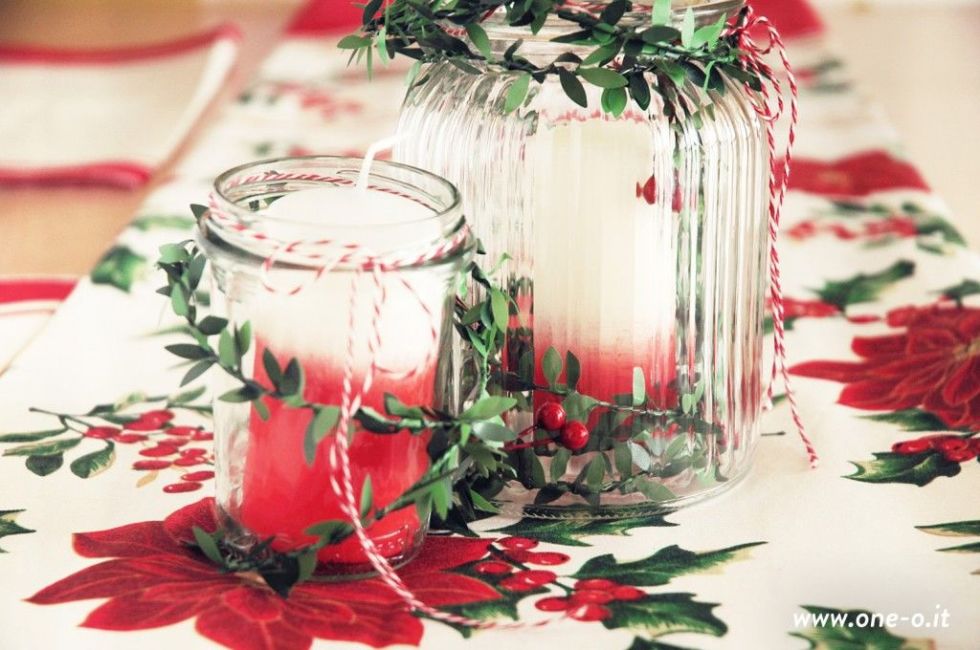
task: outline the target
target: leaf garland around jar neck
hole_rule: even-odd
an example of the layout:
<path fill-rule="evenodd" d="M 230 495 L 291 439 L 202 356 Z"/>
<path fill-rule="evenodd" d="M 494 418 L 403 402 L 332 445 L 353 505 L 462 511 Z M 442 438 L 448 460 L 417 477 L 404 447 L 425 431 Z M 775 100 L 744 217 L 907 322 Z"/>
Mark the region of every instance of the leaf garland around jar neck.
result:
<path fill-rule="evenodd" d="M 688 8 L 678 26 L 673 25 L 671 0 L 655 0 L 649 11 L 649 20 L 638 20 L 637 5 L 630 0 L 612 0 L 597 14 L 570 0 L 393 0 L 382 8 L 382 0 L 370 0 L 364 9 L 361 32 L 344 37 L 337 46 L 351 51 L 351 60 L 364 61 L 370 75 L 376 57 L 384 66 L 399 55 L 416 60 L 408 76 L 410 86 L 425 81 L 425 75 L 420 76 L 423 64 L 448 63 L 471 75 L 494 70 L 514 76 L 505 97 L 504 110 L 511 113 L 525 103 L 531 91 L 531 82 L 542 83 L 549 76 L 557 76 L 568 99 L 588 109 L 587 84 L 601 89 L 601 110 L 618 118 L 631 100 L 645 112 L 655 94 L 662 99 L 664 115 L 672 120 L 697 114 L 699 108 L 684 90 L 689 82 L 705 91 L 724 92 L 726 76 L 759 92 L 764 81 L 745 61 L 746 53 L 739 48 L 740 36 L 748 21 L 749 12 L 743 8 L 732 21 L 723 13 L 713 22 L 699 26 L 693 6 Z M 522 54 L 523 38 L 505 44 L 493 43 L 481 23 L 491 17 L 509 28 L 525 28 L 532 39 L 547 24 L 562 20 L 571 30 L 549 41 L 568 45 L 568 49 L 550 61 L 534 62 Z"/>

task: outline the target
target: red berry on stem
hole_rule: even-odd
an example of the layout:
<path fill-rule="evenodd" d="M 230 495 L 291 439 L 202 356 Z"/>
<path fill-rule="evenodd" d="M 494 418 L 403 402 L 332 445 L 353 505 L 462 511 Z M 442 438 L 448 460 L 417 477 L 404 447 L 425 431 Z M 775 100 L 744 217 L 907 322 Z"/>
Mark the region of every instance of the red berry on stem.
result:
<path fill-rule="evenodd" d="M 143 434 L 138 434 L 124 433 L 115 437 L 114 440 L 119 443 L 126 444 L 130 444 L 144 441 L 148 440 L 148 436 Z"/>
<path fill-rule="evenodd" d="M 200 431 L 191 435 L 191 440 L 198 441 L 208 441 L 213 440 L 213 433 L 204 431 Z"/>
<path fill-rule="evenodd" d="M 523 570 L 515 573 L 509 578 L 505 579 L 523 583 L 530 587 L 539 587 L 554 582 L 557 578 L 557 574 L 551 571 L 543 570 Z"/>
<path fill-rule="evenodd" d="M 569 561 L 570 557 L 566 554 L 554 552 L 532 552 L 524 554 L 522 561 L 530 564 L 548 566 L 555 566 L 563 564 Z"/>
<path fill-rule="evenodd" d="M 205 459 L 200 456 L 182 456 L 173 461 L 173 465 L 181 467 L 188 467 L 207 463 Z"/>
<path fill-rule="evenodd" d="M 135 421 L 124 424 L 125 429 L 141 431 L 149 431 L 161 429 L 166 423 L 173 419 L 174 415 L 171 411 L 165 410 L 154 410 L 141 414 Z"/>
<path fill-rule="evenodd" d="M 164 433 L 173 436 L 190 436 L 202 430 L 196 427 L 182 426 L 174 426 L 164 430 Z"/>
<path fill-rule="evenodd" d="M 91 427 L 82 434 L 86 437 L 101 439 L 106 439 L 113 438 L 122 432 L 121 429 L 114 427 L 101 426 L 97 427 Z"/>
<path fill-rule="evenodd" d="M 202 456 L 206 454 L 207 450 L 200 448 L 188 448 L 180 450 L 180 455 L 186 457 Z"/>
<path fill-rule="evenodd" d="M 513 567 L 505 562 L 495 561 L 486 561 L 476 564 L 473 568 L 475 572 L 486 575 L 502 575 L 511 573 L 513 571 Z"/>
<path fill-rule="evenodd" d="M 605 604 L 615 600 L 613 593 L 607 590 L 582 590 L 571 595 L 570 598 L 573 604 L 577 605 L 589 603 L 598 604 Z"/>
<path fill-rule="evenodd" d="M 588 603 L 573 607 L 568 613 L 569 617 L 579 621 L 588 622 L 602 621 L 610 618 L 612 614 L 611 610 L 603 605 Z"/>
<path fill-rule="evenodd" d="M 194 482 L 198 482 L 214 478 L 214 472 L 209 470 L 202 470 L 200 471 L 190 472 L 182 476 L 180 480 Z"/>
<path fill-rule="evenodd" d="M 612 589 L 620 586 L 620 583 L 608 579 L 597 578 L 587 579 L 578 580 L 573 587 L 577 590 L 599 590 Z"/>
<path fill-rule="evenodd" d="M 965 462 L 977 457 L 978 451 L 971 448 L 964 449 L 954 450 L 943 452 L 944 457 L 947 461 L 959 463 Z"/>
<path fill-rule="evenodd" d="M 525 550 L 533 548 L 538 545 L 539 541 L 524 537 L 507 537 L 496 541 L 497 545 L 509 550 Z"/>
<path fill-rule="evenodd" d="M 905 441 L 895 443 L 892 447 L 892 452 L 905 455 L 912 455 L 926 452 L 932 448 L 932 446 L 928 440 L 920 439 Z"/>
<path fill-rule="evenodd" d="M 194 491 L 203 487 L 202 483 L 196 482 L 185 482 L 181 483 L 169 484 L 162 489 L 166 493 L 180 493 Z"/>
<path fill-rule="evenodd" d="M 565 611 L 571 604 L 569 598 L 553 597 L 546 597 L 535 602 L 535 607 L 542 611 L 550 612 Z"/>
<path fill-rule="evenodd" d="M 572 451 L 577 451 L 582 449 L 588 444 L 589 438 L 589 432 L 587 427 L 581 422 L 573 421 L 567 423 L 562 427 L 559 440 L 563 446 Z"/>
<path fill-rule="evenodd" d="M 540 427 L 550 431 L 555 431 L 561 429 L 566 422 L 566 413 L 563 407 L 557 402 L 547 402 L 538 409 L 536 415 L 536 423 Z"/>
<path fill-rule="evenodd" d="M 162 457 L 176 454 L 178 451 L 177 447 L 167 444 L 159 444 L 156 446 L 140 450 L 140 455 L 151 457 Z"/>
<path fill-rule="evenodd" d="M 953 437 L 951 438 L 946 438 L 935 441 L 932 447 L 944 453 L 965 450 L 970 447 L 970 442 L 962 438 Z"/>
<path fill-rule="evenodd" d="M 620 586 L 612 590 L 612 595 L 616 601 L 631 601 L 640 599 L 646 596 L 645 592 L 633 586 Z"/>
<path fill-rule="evenodd" d="M 160 470 L 165 469 L 171 466 L 171 462 L 166 460 L 143 460 L 137 461 L 133 464 L 133 469 L 138 470 Z"/>

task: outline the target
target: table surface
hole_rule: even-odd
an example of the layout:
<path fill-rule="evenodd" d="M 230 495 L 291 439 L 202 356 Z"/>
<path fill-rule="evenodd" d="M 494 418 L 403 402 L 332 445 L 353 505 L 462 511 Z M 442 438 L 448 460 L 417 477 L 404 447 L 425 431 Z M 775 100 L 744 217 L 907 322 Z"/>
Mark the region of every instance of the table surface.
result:
<path fill-rule="evenodd" d="M 820 2 L 833 35 L 851 64 L 859 85 L 882 104 L 905 140 L 910 157 L 918 163 L 927 178 L 950 204 L 954 221 L 970 242 L 980 242 L 980 219 L 975 218 L 975 207 L 980 201 L 980 187 L 974 182 L 978 169 L 971 133 L 980 103 L 980 74 L 973 63 L 980 58 L 980 41 L 972 37 L 980 30 L 980 6 L 933 2 L 910 6 L 875 7 L 863 2 Z M 107 0 L 83 0 L 73 3 L 8 0 L 0 5 L 0 44 L 19 42 L 83 46 L 114 45 L 166 38 L 234 19 L 244 34 L 239 68 L 217 104 L 236 94 L 268 51 L 298 0 L 238 0 L 120 3 Z M 133 191 L 93 188 L 0 188 L 0 275 L 9 274 L 86 274 L 154 186 L 168 175 L 166 165 L 149 186 Z M 214 109 L 207 113 L 189 138 L 188 144 L 214 119 Z M 943 119 L 934 118 L 937 97 L 942 98 Z M 909 50 L 896 53 L 895 42 L 911 43 Z M 174 156 L 175 160 L 188 149 L 187 144 Z"/>

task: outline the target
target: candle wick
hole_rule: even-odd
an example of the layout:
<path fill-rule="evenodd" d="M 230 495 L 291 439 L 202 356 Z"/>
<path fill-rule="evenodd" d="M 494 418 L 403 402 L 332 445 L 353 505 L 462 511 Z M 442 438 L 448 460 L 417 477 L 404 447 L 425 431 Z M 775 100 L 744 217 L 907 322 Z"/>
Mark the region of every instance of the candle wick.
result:
<path fill-rule="evenodd" d="M 403 132 L 379 140 L 372 144 L 367 150 L 363 159 L 356 186 L 356 191 L 363 193 L 367 192 L 370 168 L 377 154 L 390 149 L 399 142 L 403 140 L 411 134 L 407 132 Z"/>

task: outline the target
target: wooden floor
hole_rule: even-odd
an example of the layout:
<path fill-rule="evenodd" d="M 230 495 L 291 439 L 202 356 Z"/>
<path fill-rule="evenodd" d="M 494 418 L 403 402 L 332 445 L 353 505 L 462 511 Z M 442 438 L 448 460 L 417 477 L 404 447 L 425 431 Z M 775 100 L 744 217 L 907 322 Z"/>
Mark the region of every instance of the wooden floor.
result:
<path fill-rule="evenodd" d="M 909 155 L 953 209 L 955 221 L 975 248 L 980 249 L 980 172 L 977 129 L 980 101 L 980 2 L 935 0 L 880 0 L 872 6 L 868 0 L 814 0 L 826 16 L 832 40 L 855 72 L 861 89 L 883 106 L 907 144 Z M 165 39 L 233 19 L 245 32 L 241 65 L 227 94 L 239 89 L 271 46 L 297 0 L 0 0 L 0 42 L 92 46 Z M 52 273 L 85 274 L 130 218 L 149 188 L 133 192 L 97 189 L 20 189 L 0 189 L 0 274 Z M 198 126 L 198 131 L 214 117 L 213 112 Z"/>

